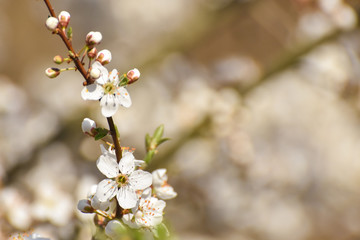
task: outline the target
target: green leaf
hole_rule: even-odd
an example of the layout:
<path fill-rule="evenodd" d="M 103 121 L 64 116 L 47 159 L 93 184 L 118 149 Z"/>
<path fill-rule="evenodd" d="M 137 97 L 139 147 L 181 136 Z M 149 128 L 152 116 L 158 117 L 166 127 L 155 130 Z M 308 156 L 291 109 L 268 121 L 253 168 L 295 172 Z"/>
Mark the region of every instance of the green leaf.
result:
<path fill-rule="evenodd" d="M 157 143 L 157 147 L 158 146 L 164 142 L 165 142 L 172 139 L 169 138 L 164 138 L 160 139 Z"/>
<path fill-rule="evenodd" d="M 73 36 L 72 31 L 72 27 L 69 27 L 67 31 L 67 37 L 70 41 L 72 38 L 72 34 Z"/>
<path fill-rule="evenodd" d="M 104 128 L 95 128 L 96 134 L 94 138 L 96 139 L 94 140 L 98 140 L 101 139 L 106 136 L 109 132 L 110 131 Z"/>
<path fill-rule="evenodd" d="M 154 236 L 158 239 L 169 239 L 170 233 L 169 235 L 169 231 L 168 229 L 164 223 L 162 223 L 158 225 L 152 230 L 154 234 Z"/>
<path fill-rule="evenodd" d="M 122 76 L 121 74 L 119 81 L 120 81 L 119 86 L 126 86 L 128 84 L 129 80 L 125 74 L 123 74 Z"/>
<path fill-rule="evenodd" d="M 157 142 L 162 138 L 164 130 L 164 126 L 162 123 L 155 131 L 153 137 L 153 139 L 157 140 L 155 141 Z"/>
<path fill-rule="evenodd" d="M 150 150 L 150 146 L 152 139 L 149 134 L 146 134 L 145 137 L 145 143 L 146 151 L 149 151 Z"/>

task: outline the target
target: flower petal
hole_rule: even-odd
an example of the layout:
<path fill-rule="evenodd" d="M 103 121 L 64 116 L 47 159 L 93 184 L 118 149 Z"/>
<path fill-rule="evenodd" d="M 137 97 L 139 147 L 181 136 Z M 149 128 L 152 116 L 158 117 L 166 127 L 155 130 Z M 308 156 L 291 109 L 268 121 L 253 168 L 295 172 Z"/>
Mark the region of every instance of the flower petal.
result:
<path fill-rule="evenodd" d="M 106 94 L 101 100 L 100 102 L 102 115 L 105 117 L 110 117 L 114 115 L 118 109 L 119 105 L 118 104 L 116 100 L 115 102 L 115 98 L 114 95 L 112 95 Z"/>
<path fill-rule="evenodd" d="M 92 68 L 98 68 L 100 71 L 100 77 L 95 81 L 101 85 L 105 84 L 107 82 L 109 74 L 108 70 L 100 63 L 100 62 L 96 61 L 92 64 Z"/>
<path fill-rule="evenodd" d="M 138 200 L 137 196 L 135 192 L 132 188 L 128 186 L 124 186 L 124 187 L 119 188 L 119 190 L 116 197 L 120 206 L 125 209 L 130 209 L 136 206 Z"/>
<path fill-rule="evenodd" d="M 109 209 L 110 207 L 110 203 L 112 202 L 108 201 L 102 202 L 95 196 L 91 199 L 91 206 L 95 209 L 105 211 Z"/>
<path fill-rule="evenodd" d="M 114 85 L 117 85 L 119 83 L 119 79 L 118 72 L 116 69 L 113 69 L 110 73 L 109 77 L 109 81 L 112 82 L 114 82 Z"/>
<path fill-rule="evenodd" d="M 155 187 L 159 187 L 163 185 L 163 183 L 167 181 L 168 178 L 166 174 L 166 169 L 164 168 L 160 168 L 162 169 L 158 169 L 152 172 L 153 180 L 153 184 Z"/>
<path fill-rule="evenodd" d="M 104 92 L 103 88 L 97 84 L 92 84 L 85 86 L 81 92 L 81 95 L 84 100 L 98 100 L 103 96 Z"/>
<path fill-rule="evenodd" d="M 119 104 L 127 108 L 131 106 L 132 104 L 132 102 L 129 94 L 125 87 L 119 87 L 117 90 L 116 100 L 118 103 Z"/>
<path fill-rule="evenodd" d="M 148 172 L 141 170 L 137 170 L 133 172 L 132 172 L 129 177 L 128 179 L 129 183 L 132 187 L 132 188 L 136 190 L 140 190 L 144 189 L 148 187 L 152 184 L 152 174 L 151 174 Z"/>
<path fill-rule="evenodd" d="M 116 182 L 110 179 L 104 179 L 98 184 L 96 193 L 94 197 L 97 197 L 99 201 L 104 202 L 111 200 L 117 193 L 118 191 Z"/>
<path fill-rule="evenodd" d="M 133 213 L 127 213 L 129 214 L 124 214 L 122 218 L 122 221 L 131 228 L 137 229 L 141 227 L 140 226 L 136 224 L 136 223 L 132 221 L 134 216 Z"/>
<path fill-rule="evenodd" d="M 113 158 L 108 155 L 101 155 L 98 159 L 96 163 L 97 166 L 100 172 L 104 174 L 106 177 L 110 178 L 114 178 L 119 175 L 119 167 L 117 162 L 115 158 Z"/>
<path fill-rule="evenodd" d="M 135 159 L 132 153 L 130 152 L 126 152 L 121 159 L 119 163 L 119 168 L 121 173 L 124 174 L 128 175 L 134 171 L 135 167 Z"/>

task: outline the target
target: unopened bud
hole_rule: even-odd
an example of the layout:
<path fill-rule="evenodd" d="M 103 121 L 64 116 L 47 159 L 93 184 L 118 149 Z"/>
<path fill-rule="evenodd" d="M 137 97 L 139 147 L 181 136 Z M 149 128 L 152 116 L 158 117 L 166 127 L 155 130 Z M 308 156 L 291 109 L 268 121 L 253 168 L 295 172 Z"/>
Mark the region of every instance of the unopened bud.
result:
<path fill-rule="evenodd" d="M 59 64 L 63 63 L 64 59 L 62 56 L 58 55 L 56 55 L 53 59 L 54 63 Z"/>
<path fill-rule="evenodd" d="M 100 77 L 101 73 L 100 69 L 98 68 L 92 68 L 90 72 L 90 77 L 94 79 L 98 79 Z"/>
<path fill-rule="evenodd" d="M 84 213 L 93 213 L 94 211 L 94 210 L 91 205 L 90 201 L 86 199 L 83 199 L 79 201 L 77 206 L 78 210 L 79 210 Z"/>
<path fill-rule="evenodd" d="M 92 59 L 96 57 L 97 53 L 97 51 L 96 47 L 93 47 L 92 49 L 87 52 L 88 57 Z"/>
<path fill-rule="evenodd" d="M 94 32 L 92 31 L 88 33 L 86 37 L 86 45 L 90 48 L 91 48 L 100 43 L 102 39 L 102 34 L 99 32 Z"/>
<path fill-rule="evenodd" d="M 60 12 L 60 13 L 58 17 L 60 25 L 65 28 L 68 26 L 70 19 L 70 15 L 67 11 L 64 11 Z"/>
<path fill-rule="evenodd" d="M 96 128 L 96 124 L 95 121 L 92 120 L 88 118 L 85 118 L 82 122 L 82 130 L 85 134 L 89 134 L 92 135 L 92 130 Z"/>
<path fill-rule="evenodd" d="M 56 68 L 48 68 L 45 70 L 45 74 L 50 78 L 54 78 L 57 77 L 60 73 L 60 69 Z"/>
<path fill-rule="evenodd" d="M 129 71 L 128 70 L 127 76 L 129 80 L 128 84 L 129 84 L 133 83 L 139 79 L 140 75 L 140 73 L 138 69 L 136 68 L 133 69 Z"/>
<path fill-rule="evenodd" d="M 51 31 L 55 31 L 57 27 L 59 22 L 57 18 L 53 17 L 49 17 L 48 19 L 47 17 L 46 23 L 46 27 Z"/>
<path fill-rule="evenodd" d="M 112 60 L 112 56 L 110 51 L 106 49 L 102 50 L 97 54 L 96 62 L 97 61 L 98 61 L 103 65 L 107 64 Z"/>

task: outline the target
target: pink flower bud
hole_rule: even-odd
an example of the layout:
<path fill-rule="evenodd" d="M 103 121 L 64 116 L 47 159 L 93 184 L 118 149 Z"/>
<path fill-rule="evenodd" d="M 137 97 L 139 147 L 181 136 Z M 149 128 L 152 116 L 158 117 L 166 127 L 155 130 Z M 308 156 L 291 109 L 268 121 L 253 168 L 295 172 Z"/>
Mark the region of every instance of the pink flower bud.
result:
<path fill-rule="evenodd" d="M 140 73 L 138 69 L 136 68 L 133 69 L 129 71 L 128 70 L 127 76 L 129 80 L 128 84 L 129 84 L 133 83 L 139 79 L 140 75 Z"/>
<path fill-rule="evenodd" d="M 54 63 L 59 64 L 63 63 L 64 60 L 62 56 L 58 55 L 56 55 L 53 59 Z"/>
<path fill-rule="evenodd" d="M 56 68 L 48 68 L 45 70 L 45 74 L 50 78 L 54 78 L 57 77 L 60 73 L 60 69 Z"/>
<path fill-rule="evenodd" d="M 57 18 L 53 17 L 49 17 L 48 19 L 47 17 L 46 23 L 46 27 L 51 31 L 55 31 L 57 27 L 59 22 Z"/>
<path fill-rule="evenodd" d="M 60 12 L 60 13 L 58 17 L 60 25 L 65 28 L 68 26 L 70 19 L 70 15 L 67 11 L 64 11 Z"/>
<path fill-rule="evenodd" d="M 110 51 L 106 49 L 105 49 L 101 51 L 97 54 L 96 62 L 97 61 L 98 61 L 103 65 L 107 64 L 112 60 L 112 56 Z"/>
<path fill-rule="evenodd" d="M 96 47 L 93 47 L 92 49 L 87 52 L 88 57 L 92 59 L 96 57 L 97 53 L 97 51 Z"/>
<path fill-rule="evenodd" d="M 91 48 L 100 43 L 102 39 L 102 34 L 99 32 L 94 32 L 92 31 L 88 33 L 86 37 L 86 45 L 90 48 Z"/>

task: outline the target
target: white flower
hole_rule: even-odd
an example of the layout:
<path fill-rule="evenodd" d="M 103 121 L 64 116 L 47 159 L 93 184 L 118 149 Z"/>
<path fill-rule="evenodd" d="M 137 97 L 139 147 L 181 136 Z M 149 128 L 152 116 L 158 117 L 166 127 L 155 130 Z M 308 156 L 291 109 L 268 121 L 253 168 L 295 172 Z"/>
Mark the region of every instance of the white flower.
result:
<path fill-rule="evenodd" d="M 47 17 L 46 23 L 47 24 L 45 24 L 47 28 L 51 31 L 55 31 L 55 30 L 57 27 L 59 22 L 57 18 L 53 17 L 49 17 L 48 19 Z"/>
<path fill-rule="evenodd" d="M 134 211 L 134 214 L 130 213 L 129 214 L 125 214 L 122 219 L 124 223 L 128 225 L 129 227 L 136 228 L 143 227 L 152 228 L 156 226 L 162 222 L 163 218 L 163 211 L 166 205 L 166 203 L 162 200 L 160 200 L 154 197 L 150 197 L 152 198 L 144 199 L 140 199 L 139 205 L 137 209 Z"/>
<path fill-rule="evenodd" d="M 102 108 L 101 111 L 104 117 L 110 117 L 114 115 L 118 109 L 120 105 L 126 107 L 130 107 L 132 103 L 130 96 L 127 90 L 123 87 L 119 87 L 119 78 L 117 70 L 115 69 L 109 74 L 108 70 L 104 67 L 97 60 L 92 66 L 93 69 L 96 68 L 100 70 L 100 76 L 94 83 L 87 86 L 82 90 L 81 95 L 84 100 L 97 100 L 101 99 L 100 104 Z"/>
<path fill-rule="evenodd" d="M 108 178 L 101 181 L 98 185 L 95 197 L 102 202 L 111 200 L 112 198 L 116 196 L 118 202 L 121 207 L 125 209 L 129 209 L 136 206 L 138 199 L 136 192 L 138 190 L 142 190 L 148 187 L 152 184 L 152 175 L 149 173 L 142 170 L 135 170 L 135 158 L 131 152 L 126 152 L 121 159 L 119 163 L 116 162 L 116 156 L 102 147 L 103 154 L 99 158 L 97 161 L 97 168 Z"/>
<path fill-rule="evenodd" d="M 89 134 L 92 135 L 92 130 L 96 128 L 96 124 L 95 121 L 92 120 L 88 118 L 84 118 L 84 120 L 82 122 L 82 130 L 85 134 Z"/>
<path fill-rule="evenodd" d="M 172 186 L 170 186 L 167 182 L 168 178 L 166 174 L 166 169 L 158 169 L 152 172 L 153 182 L 153 186 L 156 196 L 162 199 L 167 200 L 174 198 L 178 195 L 177 194 L 174 190 Z"/>

